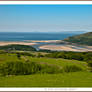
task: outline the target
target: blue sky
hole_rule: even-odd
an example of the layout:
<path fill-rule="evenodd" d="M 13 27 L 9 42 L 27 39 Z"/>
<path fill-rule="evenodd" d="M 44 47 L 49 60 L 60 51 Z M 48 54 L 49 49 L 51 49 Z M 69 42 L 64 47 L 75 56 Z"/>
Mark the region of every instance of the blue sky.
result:
<path fill-rule="evenodd" d="M 0 32 L 54 32 L 71 31 L 92 31 L 92 5 L 0 5 Z"/>

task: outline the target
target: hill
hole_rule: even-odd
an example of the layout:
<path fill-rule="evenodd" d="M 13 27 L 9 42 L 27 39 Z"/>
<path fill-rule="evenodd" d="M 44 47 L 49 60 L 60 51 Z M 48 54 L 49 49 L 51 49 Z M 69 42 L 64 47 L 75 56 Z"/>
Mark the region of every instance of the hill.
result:
<path fill-rule="evenodd" d="M 0 46 L 0 50 L 16 50 L 29 51 L 36 51 L 36 49 L 31 46 L 25 45 L 7 45 L 5 46 Z"/>
<path fill-rule="evenodd" d="M 70 42 L 71 43 L 75 43 L 79 44 L 92 46 L 92 32 L 87 32 L 89 33 L 86 33 L 74 36 L 64 39 L 64 41 Z"/>
<path fill-rule="evenodd" d="M 16 62 L 24 62 L 22 63 L 29 66 L 25 68 L 27 68 L 27 69 L 31 68 L 28 64 L 31 62 L 36 62 L 35 65 L 36 63 L 45 65 L 46 64 L 51 65 L 51 67 L 55 66 L 59 66 L 57 69 L 55 68 L 56 71 L 59 68 L 64 69 L 73 70 L 77 68 L 74 66 L 80 67 L 84 70 L 81 71 L 71 72 L 66 73 L 68 72 L 54 73 L 54 74 L 49 71 L 53 71 L 53 67 L 52 69 L 49 67 L 44 67 L 51 73 L 43 73 L 45 74 L 41 73 L 37 72 L 38 73 L 25 75 L 27 74 L 23 75 L 21 74 L 19 75 L 13 75 L 1 76 L 0 74 L 0 87 L 92 87 L 92 73 L 88 71 L 88 69 L 87 62 L 84 62 L 76 60 L 70 60 L 58 58 L 54 58 L 40 57 L 41 58 L 37 57 L 34 57 L 21 55 L 21 58 L 18 58 L 16 53 L 1 53 L 0 56 L 0 65 L 5 64 L 9 64 L 10 60 L 11 61 L 13 62 L 8 66 L 5 66 L 5 67 L 8 71 L 8 67 L 10 70 L 10 72 L 13 68 L 13 71 L 12 73 L 17 72 L 19 73 L 19 70 L 15 71 L 15 68 L 22 70 L 21 69 L 23 70 L 21 71 L 26 70 L 22 68 L 21 63 L 15 63 Z M 12 67 L 11 69 L 10 65 L 11 66 L 14 64 L 14 66 L 15 66 L 17 67 Z M 30 60 L 29 62 L 24 60 Z M 35 53 L 38 54 L 38 52 Z M 39 69 L 41 69 L 40 67 Z"/>

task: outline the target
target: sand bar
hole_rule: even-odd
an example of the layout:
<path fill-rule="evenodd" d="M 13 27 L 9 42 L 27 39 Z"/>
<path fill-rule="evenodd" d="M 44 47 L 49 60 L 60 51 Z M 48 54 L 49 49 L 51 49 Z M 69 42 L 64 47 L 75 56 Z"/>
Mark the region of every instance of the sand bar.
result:
<path fill-rule="evenodd" d="M 37 43 L 25 42 L 0 42 L 0 46 L 9 45 L 13 44 L 24 45 L 36 45 Z"/>
<path fill-rule="evenodd" d="M 37 42 L 41 42 L 52 43 L 61 42 L 61 40 L 28 40 L 26 41 Z"/>
<path fill-rule="evenodd" d="M 92 46 L 82 46 L 78 45 L 80 46 L 76 45 L 65 44 L 63 45 L 61 44 L 57 45 L 53 45 L 49 44 L 51 45 L 47 44 L 43 45 L 45 44 L 42 45 L 37 48 L 42 49 L 56 51 L 69 51 L 82 52 L 92 51 Z M 45 42 L 44 43 L 46 42 L 47 43 L 51 42 L 49 43 L 54 43 L 55 41 L 55 43 L 61 40 L 48 40 L 44 41 L 44 40 L 39 41 L 41 40 L 37 41 L 32 40 L 31 41 L 27 42 L 29 41 L 21 42 L 13 42 L 7 41 L 9 42 L 6 41 L 0 42 L 0 46 L 9 45 L 13 44 L 24 45 L 30 45 L 30 46 L 34 45 L 38 45 L 38 43 L 36 42 L 43 42 L 41 43 Z"/>
<path fill-rule="evenodd" d="M 92 49 L 90 48 L 84 48 L 74 49 L 73 47 L 79 48 L 78 47 L 70 45 L 45 45 L 41 46 L 38 48 L 48 50 L 59 51 L 69 51 L 82 52 L 92 51 Z"/>

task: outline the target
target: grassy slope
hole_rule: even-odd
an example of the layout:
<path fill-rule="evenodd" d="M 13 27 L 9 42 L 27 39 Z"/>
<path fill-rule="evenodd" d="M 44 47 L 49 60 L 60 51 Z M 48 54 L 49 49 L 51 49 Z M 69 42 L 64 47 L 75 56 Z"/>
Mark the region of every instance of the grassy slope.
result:
<path fill-rule="evenodd" d="M 92 73 L 88 72 L 76 72 L 74 73 L 57 74 L 41 74 L 43 75 L 39 74 L 32 75 L 18 76 L 2 77 L 0 77 L 0 87 L 92 87 Z"/>
<path fill-rule="evenodd" d="M 23 45 L 14 44 L 10 45 L 0 46 L 0 50 L 17 50 L 30 51 L 36 51 L 36 49 L 31 46 L 27 45 Z"/>
<path fill-rule="evenodd" d="M 18 76 L 12 76 L 4 77 L 0 76 L 0 87 L 92 87 L 92 73 L 84 71 L 85 72 L 78 72 L 70 73 L 54 74 L 36 74 L 32 75 Z M 34 58 L 30 57 L 26 56 L 28 57 L 22 57 L 21 59 L 22 61 L 26 59 L 25 58 L 29 59 L 31 61 L 42 62 L 46 62 L 52 64 L 52 63 L 54 64 L 63 66 L 69 64 L 76 64 L 80 65 L 80 66 L 85 68 L 86 71 L 87 65 L 86 67 L 86 62 L 79 61 L 75 60 L 57 59 L 49 58 Z M 0 54 L 0 63 L 8 61 L 15 61 L 19 60 L 15 54 Z"/>
<path fill-rule="evenodd" d="M 89 33 L 85 33 L 80 35 L 74 36 L 64 39 L 64 41 L 71 42 L 72 43 L 76 43 L 84 45 L 88 45 L 92 46 L 92 32 L 87 32 Z"/>
<path fill-rule="evenodd" d="M 16 55 L 17 54 L 0 54 L 0 63 L 11 61 L 18 61 L 19 60 Z"/>
<path fill-rule="evenodd" d="M 76 64 L 80 66 L 81 67 L 83 67 L 86 71 L 87 69 L 87 63 L 85 62 L 80 61 L 76 60 L 72 60 L 64 59 L 60 59 L 46 58 L 36 58 L 28 57 L 30 61 L 42 62 L 46 62 L 50 64 L 53 64 L 58 65 L 64 67 L 62 66 L 69 65 L 76 65 Z"/>
<path fill-rule="evenodd" d="M 60 59 L 46 58 L 41 58 L 26 56 L 22 56 L 22 58 L 20 60 L 23 61 L 29 59 L 30 61 L 41 62 L 46 62 L 46 63 L 58 65 L 64 67 L 62 66 L 69 65 L 76 64 L 82 67 L 86 70 L 87 66 L 87 63 L 85 62 L 80 61 L 76 60 L 70 60 L 64 59 Z M 17 61 L 20 59 L 17 58 L 16 54 L 0 54 L 0 63 L 10 61 Z"/>

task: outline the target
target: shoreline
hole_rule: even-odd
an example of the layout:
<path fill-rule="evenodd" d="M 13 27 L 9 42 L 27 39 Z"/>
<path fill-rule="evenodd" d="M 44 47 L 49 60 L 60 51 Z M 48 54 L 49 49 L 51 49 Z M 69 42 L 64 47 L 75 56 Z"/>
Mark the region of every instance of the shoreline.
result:
<path fill-rule="evenodd" d="M 85 52 L 92 51 L 92 46 L 89 48 L 84 47 L 86 48 L 78 48 L 77 46 L 69 45 L 43 45 L 45 46 L 41 46 L 38 48 L 45 50 L 60 51 L 68 51 L 81 52 Z"/>
<path fill-rule="evenodd" d="M 19 41 L 21 42 L 17 41 L 0 41 L 0 46 L 10 45 L 14 44 L 25 45 L 36 45 L 37 43 L 25 42 Z"/>
<path fill-rule="evenodd" d="M 29 40 L 25 41 L 0 41 L 0 46 L 10 45 L 14 44 L 21 45 L 28 45 L 32 46 L 37 49 L 37 48 L 43 50 L 59 51 L 68 51 L 81 52 L 85 52 L 92 51 L 92 46 L 77 45 L 75 44 L 68 44 L 68 43 L 61 40 Z"/>

